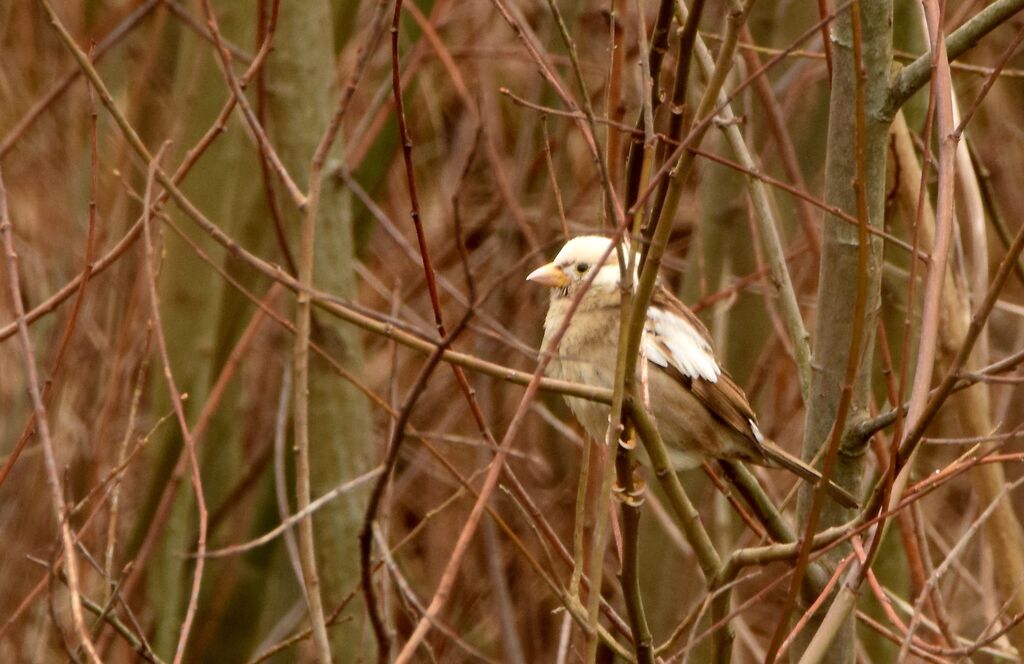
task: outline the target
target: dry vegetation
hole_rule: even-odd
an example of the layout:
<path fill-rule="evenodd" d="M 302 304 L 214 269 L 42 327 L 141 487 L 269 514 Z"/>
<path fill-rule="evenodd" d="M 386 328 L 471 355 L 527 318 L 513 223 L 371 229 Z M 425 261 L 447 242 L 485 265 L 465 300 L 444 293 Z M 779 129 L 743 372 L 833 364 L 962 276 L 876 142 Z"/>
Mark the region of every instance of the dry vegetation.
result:
<path fill-rule="evenodd" d="M 439 662 L 714 661 L 1014 662 L 1024 645 L 1024 547 L 1021 460 L 1024 263 L 1020 262 L 1024 159 L 1024 2 L 724 2 L 653 0 L 404 0 L 310 0 L 279 4 L 273 0 L 45 0 L 0 3 L 0 195 L 5 260 L 0 283 L 0 661 L 435 661 Z M 664 278 L 709 324 L 723 362 L 746 390 L 766 432 L 788 450 L 822 460 L 829 474 L 864 498 L 861 512 L 846 511 L 781 472 L 708 464 L 673 481 L 631 466 L 632 454 L 587 441 L 551 385 L 534 388 L 546 293 L 523 282 L 530 268 L 548 260 L 568 234 L 612 231 L 637 219 Z M 601 493 L 636 483 L 636 502 Z M 329 491 L 311 519 L 292 516 Z M 627 433 L 643 415 L 623 409 Z"/>

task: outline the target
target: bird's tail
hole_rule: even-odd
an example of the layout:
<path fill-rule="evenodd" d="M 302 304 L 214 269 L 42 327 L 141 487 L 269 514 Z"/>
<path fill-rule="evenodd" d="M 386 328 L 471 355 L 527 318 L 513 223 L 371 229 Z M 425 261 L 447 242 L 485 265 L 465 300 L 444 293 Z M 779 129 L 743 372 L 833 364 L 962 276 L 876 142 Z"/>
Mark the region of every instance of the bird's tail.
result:
<path fill-rule="evenodd" d="M 821 473 L 801 460 L 793 456 L 781 449 L 771 444 L 762 444 L 762 449 L 769 461 L 793 473 L 802 479 L 813 485 L 817 485 L 822 478 Z M 825 487 L 829 494 L 840 504 L 848 508 L 855 509 L 859 507 L 859 503 L 852 494 L 830 480 Z"/>

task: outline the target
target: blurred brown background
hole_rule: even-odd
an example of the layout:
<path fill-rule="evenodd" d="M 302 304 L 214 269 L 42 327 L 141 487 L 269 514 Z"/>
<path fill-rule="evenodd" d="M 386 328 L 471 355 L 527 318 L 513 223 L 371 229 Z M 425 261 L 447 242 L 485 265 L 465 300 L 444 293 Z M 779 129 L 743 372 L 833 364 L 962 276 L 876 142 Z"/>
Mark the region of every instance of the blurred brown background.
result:
<path fill-rule="evenodd" d="M 126 139 L 37 2 L 0 2 L 0 157 L 20 280 L 60 485 L 77 537 L 82 596 L 117 620 L 125 634 L 87 608 L 84 619 L 104 662 L 183 658 L 187 661 L 313 661 L 311 640 L 288 641 L 308 628 L 294 530 L 248 552 L 206 560 L 186 644 L 179 643 L 195 578 L 199 514 L 185 440 L 174 410 L 156 335 L 142 216 L 149 166 Z M 361 72 L 327 158 L 316 220 L 313 284 L 348 307 L 430 341 L 438 338 L 414 227 L 392 88 L 391 4 L 351 0 L 284 3 L 219 0 L 211 2 L 236 80 L 244 76 L 248 109 L 224 111 L 233 99 L 201 2 L 89 0 L 54 2 L 54 9 L 80 48 L 91 53 L 116 106 L 169 175 L 195 157 L 180 183 L 189 202 L 240 246 L 290 275 L 297 272 L 303 214 L 280 174 L 283 169 L 305 193 L 314 152 L 354 75 Z M 567 234 L 608 231 L 600 176 L 577 119 L 541 73 L 526 44 L 536 45 L 574 99 L 580 99 L 569 56 L 546 2 L 404 1 L 398 42 L 403 93 L 424 234 L 449 329 L 473 303 L 476 315 L 453 349 L 515 370 L 534 371 L 547 295 L 523 277 L 554 254 Z M 291 412 L 294 294 L 216 242 L 153 185 L 152 266 L 167 357 L 195 445 L 211 550 L 252 540 L 296 510 Z M 509 530 L 486 513 L 457 574 L 453 594 L 414 661 L 581 661 L 585 638 L 548 582 L 565 588 L 572 570 L 542 531 L 548 527 L 571 555 L 583 435 L 557 395 L 543 394 L 531 405 L 508 462 L 539 513 L 501 486 L 489 502 Z M 745 174 L 700 157 L 672 223 L 663 277 L 712 329 L 721 359 L 748 393 L 767 434 L 799 453 L 806 414 L 789 341 L 766 271 Z M 874 570 L 891 612 L 864 590 L 853 660 L 896 661 L 902 625 L 920 612 L 916 638 L 951 651 L 984 637 L 1015 616 L 998 580 L 1007 568 L 977 524 L 986 505 L 965 474 L 912 505 L 888 535 Z M 0 534 L 0 660 L 41 662 L 83 658 L 63 582 L 46 572 L 63 550 L 27 381 L 6 264 L 0 275 Z M 377 590 L 387 627 L 400 645 L 421 619 L 475 499 L 462 482 L 478 488 L 492 454 L 449 367 L 442 363 L 427 382 L 379 513 L 380 534 L 394 547 Z M 383 457 L 395 418 L 427 356 L 319 308 L 313 314 L 308 401 L 312 497 L 372 470 Z M 1024 204 L 1024 54 L 999 60 L 1024 24 L 1017 15 L 986 37 L 951 69 L 960 109 L 970 108 L 995 66 L 1003 67 L 966 130 L 981 193 L 972 199 L 959 179 L 950 273 L 973 310 L 1007 248 L 991 222 L 997 216 L 1016 234 Z M 813 33 L 731 101 L 743 138 L 762 172 L 823 200 L 828 154 L 830 84 L 820 34 Z M 660 2 L 560 2 L 595 112 L 601 151 L 607 151 L 614 188 L 624 192 L 626 152 L 641 105 L 641 66 Z M 642 593 L 656 646 L 682 628 L 662 655 L 708 661 L 704 579 L 652 476 L 641 533 Z M 314 521 L 321 593 L 336 661 L 370 661 L 376 649 L 359 586 L 357 540 L 372 479 L 320 508 Z M 921 273 L 908 315 L 909 254 L 886 242 L 876 307 L 889 340 L 862 367 L 871 382 L 873 415 L 892 407 L 886 380 L 899 375 L 905 347 L 916 354 Z M 841 222 L 779 187 L 767 187 L 802 312 L 813 337 L 823 228 Z M 755 3 L 726 92 L 820 20 L 815 2 Z M 778 563 L 748 570 L 735 593 L 733 661 L 762 661 L 787 583 L 744 605 L 789 567 Z M 759 542 L 704 473 L 692 471 L 682 480 L 721 552 Z M 976 368 L 1021 349 L 1023 271 L 1012 275 L 991 317 Z M 500 441 L 523 394 L 522 387 L 471 369 L 467 373 L 489 430 Z M 1013 432 L 1022 422 L 1018 381 L 986 385 L 987 434 Z M 895 2 L 894 62 L 905 64 L 928 49 L 917 3 Z M 894 159 L 889 153 L 884 219 L 871 220 L 907 243 L 914 238 Z M 914 566 L 937 567 L 963 537 L 957 560 L 936 582 L 935 598 L 919 604 Z M 919 159 L 927 141 L 927 90 L 903 109 Z M 927 444 L 918 477 L 952 463 L 970 444 Z M 716 54 L 729 8 L 709 2 L 700 25 L 703 41 Z M 604 597 L 625 617 L 615 546 L 607 552 Z M 928 434 L 936 439 L 970 436 L 956 407 L 945 410 Z M 948 4 L 944 24 L 951 30 L 980 12 L 984 2 Z M 974 661 L 1004 661 L 1014 653 L 1005 636 L 973 653 Z M 781 472 L 757 470 L 771 497 L 782 500 L 793 480 Z M 675 72 L 679 25 L 674 23 L 661 73 L 668 92 Z M 620 31 L 621 79 L 612 84 L 610 8 Z M 694 62 L 686 116 L 690 119 L 707 77 Z M 717 126 L 700 148 L 737 161 Z M 876 478 L 887 457 L 884 435 L 862 472 Z M 498 10 L 500 5 L 529 33 L 520 39 Z M 1000 454 L 1018 454 L 1020 445 L 1002 435 Z M 269 33 L 274 47 L 247 73 Z M 1017 457 L 1006 459 L 1006 477 L 1018 479 Z M 382 9 L 383 37 L 370 39 Z M 655 121 L 666 132 L 669 102 Z M 782 124 L 764 110 L 770 97 Z M 935 164 L 926 176 L 934 196 Z"/>

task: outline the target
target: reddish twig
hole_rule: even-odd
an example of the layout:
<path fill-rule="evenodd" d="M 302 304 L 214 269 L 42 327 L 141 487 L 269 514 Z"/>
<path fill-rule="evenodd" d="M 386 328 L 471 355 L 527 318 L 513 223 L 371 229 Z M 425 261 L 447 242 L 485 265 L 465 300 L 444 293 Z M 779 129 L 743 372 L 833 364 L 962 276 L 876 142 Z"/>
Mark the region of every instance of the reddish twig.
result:
<path fill-rule="evenodd" d="M 724 95 L 724 99 L 702 118 L 693 123 L 687 136 L 682 139 L 676 149 L 667 156 L 661 168 L 652 175 L 647 185 L 639 194 L 636 200 L 626 212 L 627 216 L 631 216 L 645 204 L 648 198 L 658 187 L 662 179 L 667 177 L 678 161 L 683 151 L 697 146 L 697 139 L 703 136 L 720 112 L 759 77 L 764 75 L 770 69 L 783 60 L 801 44 L 815 34 L 822 25 L 826 25 L 836 18 L 838 14 L 848 9 L 853 0 L 846 0 L 836 11 L 823 19 L 800 35 L 789 46 L 768 60 L 759 68 L 753 72 L 730 92 Z"/>
<path fill-rule="evenodd" d="M 796 638 L 807 625 L 810 620 L 829 598 L 836 585 L 840 580 L 843 573 L 853 560 L 853 553 L 843 559 L 836 567 L 825 587 L 815 600 L 803 613 L 789 632 L 777 651 L 771 651 L 769 656 L 780 657 L 784 656 Z"/>
<path fill-rule="evenodd" d="M 482 136 L 485 155 L 492 170 L 497 189 L 513 220 L 531 249 L 537 249 L 541 244 L 523 209 L 522 205 L 513 188 L 513 181 L 503 163 L 489 123 L 485 116 L 481 114 L 466 82 L 454 58 L 434 27 L 437 5 L 431 19 L 426 18 L 420 9 L 413 3 L 403 4 L 403 10 L 408 11 L 422 30 L 424 38 L 439 58 L 450 78 L 453 86 L 464 107 L 478 126 Z"/>
<path fill-rule="evenodd" d="M 865 331 L 865 314 L 867 302 L 869 255 L 870 249 L 868 228 L 870 224 L 867 193 L 866 138 L 865 73 L 862 49 L 863 41 L 859 0 L 852 0 L 850 11 L 852 22 L 852 44 L 854 73 L 855 159 L 855 176 L 853 184 L 855 190 L 858 218 L 858 253 L 853 320 L 845 373 L 822 469 L 822 481 L 814 488 L 810 508 L 806 517 L 805 530 L 791 584 L 768 649 L 766 664 L 776 661 L 784 645 L 783 638 L 808 565 L 813 537 L 826 497 L 826 488 L 834 471 L 841 441 L 853 400 L 853 388 L 860 367 Z"/>
<path fill-rule="evenodd" d="M 43 384 L 41 396 L 44 404 L 48 404 L 54 378 L 65 354 L 76 326 L 86 287 L 92 272 L 92 264 L 95 247 L 96 221 L 96 198 L 98 186 L 98 161 L 96 123 L 97 118 L 91 86 L 89 90 L 90 110 L 90 199 L 88 209 L 88 224 L 84 262 L 85 264 L 78 280 L 71 312 L 65 326 L 59 346 L 50 365 L 48 376 Z M 25 424 L 15 445 L 4 461 L 3 466 L 0 470 L 0 487 L 4 483 L 31 437 L 35 429 L 37 415 L 34 409 Z"/>
<path fill-rule="evenodd" d="M 382 465 L 383 471 L 375 483 L 370 495 L 359 536 L 360 552 L 361 586 L 371 624 L 377 643 L 378 663 L 385 664 L 390 661 L 391 641 L 379 612 L 375 588 L 372 581 L 370 558 L 372 546 L 373 530 L 384 491 L 394 470 L 405 435 L 405 429 L 414 408 L 427 386 L 427 382 L 443 358 L 443 351 L 450 346 L 466 327 L 472 314 L 471 309 L 444 339 L 427 359 L 407 395 L 398 414 Z"/>
<path fill-rule="evenodd" d="M 788 179 L 793 183 L 796 190 L 807 192 L 809 189 L 803 176 L 793 141 L 786 127 L 783 111 L 778 102 L 767 77 L 761 76 L 754 80 L 755 91 L 761 102 L 760 107 L 764 110 L 769 128 L 778 146 L 782 165 Z M 821 250 L 821 239 L 809 201 L 801 197 L 797 209 L 798 217 L 814 256 L 819 258 Z M 761 68 L 760 56 L 753 50 L 743 49 L 742 54 L 749 68 L 756 70 Z M 823 24 L 822 30 L 825 37 L 825 49 L 830 80 L 832 66 L 830 42 L 827 38 L 828 26 Z M 743 41 L 753 42 L 748 25 L 743 25 L 742 32 Z M 827 0 L 819 0 L 819 9 L 823 17 L 827 14 Z"/>
<path fill-rule="evenodd" d="M 232 95 L 225 103 L 213 124 L 194 146 L 189 150 L 179 166 L 169 179 L 174 185 L 180 183 L 213 142 L 224 133 L 227 121 L 237 101 Z M 116 262 L 142 234 L 142 222 L 141 215 L 116 245 L 94 263 L 90 271 L 93 276 L 100 274 Z M 59 290 L 26 314 L 26 323 L 30 324 L 51 312 L 77 291 L 84 275 L 84 271 L 72 279 Z M 83 53 L 79 63 L 79 70 L 84 71 L 96 89 L 102 91 L 101 100 L 117 119 L 124 119 L 117 111 L 109 94 L 91 66 L 81 66 L 89 62 Z M 265 41 L 240 81 L 243 86 L 260 70 L 269 51 L 269 42 Z M 16 322 L 0 328 L 0 342 L 16 333 Z M 154 203 L 155 208 L 160 207 L 170 194 L 166 189 L 158 194 Z M 134 144 L 129 138 L 133 131 L 126 122 L 121 127 L 138 153 L 142 141 Z M 58 22 L 58 31 L 67 37 L 66 45 L 74 51 L 78 48 Z M 79 48 L 76 54 L 81 53 Z"/>
<path fill-rule="evenodd" d="M 242 84 L 232 71 L 232 56 L 221 36 L 216 16 L 207 0 L 202 0 L 201 5 L 204 11 L 224 78 L 256 141 L 262 157 L 268 162 L 288 192 L 296 206 L 301 210 L 307 206 L 307 197 L 298 187 L 271 143 L 265 131 L 242 88 Z M 268 31 L 265 44 L 269 45 L 273 31 Z"/>
<path fill-rule="evenodd" d="M 80 590 L 80 580 L 73 534 L 64 502 L 63 491 L 48 423 L 46 407 L 41 392 L 32 342 L 28 333 L 17 265 L 17 256 L 13 242 L 12 222 L 9 213 L 6 192 L 0 172 L 0 233 L 4 246 L 10 293 L 16 314 L 19 338 L 21 344 L 27 382 L 44 457 L 46 475 L 55 514 L 59 527 L 65 555 L 65 564 L 73 623 L 81 643 L 91 661 L 99 663 L 99 658 L 85 625 Z"/>
<path fill-rule="evenodd" d="M 150 228 L 151 206 L 155 174 L 166 143 L 156 154 L 149 167 L 144 198 L 143 231 L 146 253 L 145 264 L 155 336 L 164 368 L 164 375 L 177 419 L 185 444 L 192 482 L 197 504 L 199 530 L 197 547 L 200 552 L 205 552 L 208 517 L 194 437 L 188 426 L 181 395 L 174 379 L 161 320 L 156 283 L 154 245 Z M 198 600 L 205 563 L 201 556 L 196 562 L 188 606 L 181 628 L 174 659 L 174 664 L 180 664 L 183 658 L 198 604 Z"/>
<path fill-rule="evenodd" d="M 833 62 L 831 36 L 828 23 L 821 23 L 822 46 L 828 74 L 829 83 L 831 84 L 833 68 Z M 829 15 L 829 4 L 828 0 L 817 0 L 817 4 L 819 17 L 823 19 Z"/>
<path fill-rule="evenodd" d="M 17 143 L 21 137 L 38 119 L 70 86 L 82 73 L 81 67 L 74 67 L 65 74 L 22 116 L 0 141 L 0 158 L 4 157 Z M 91 54 L 91 59 L 97 63 L 114 46 L 130 34 L 155 7 L 167 0 L 147 0 L 133 10 L 115 27 L 97 43 Z"/>
<path fill-rule="evenodd" d="M 1011 42 L 1000 56 L 978 93 L 974 101 L 963 115 L 961 121 L 953 131 L 954 143 L 958 140 L 967 125 L 996 81 L 1011 57 L 1024 40 L 1024 26 L 1023 24 Z"/>

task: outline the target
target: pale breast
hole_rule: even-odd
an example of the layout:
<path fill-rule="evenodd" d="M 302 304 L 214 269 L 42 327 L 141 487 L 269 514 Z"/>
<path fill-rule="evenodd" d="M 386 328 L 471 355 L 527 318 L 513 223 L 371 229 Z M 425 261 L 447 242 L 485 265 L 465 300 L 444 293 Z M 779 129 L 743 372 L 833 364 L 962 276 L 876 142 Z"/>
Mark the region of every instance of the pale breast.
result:
<path fill-rule="evenodd" d="M 546 374 L 552 378 L 601 387 L 612 388 L 614 381 L 614 373 L 618 336 L 618 319 L 615 310 L 582 308 L 577 310 L 561 341 L 558 349 L 547 368 Z M 603 439 L 608 425 L 609 407 L 588 400 L 568 397 L 566 401 L 576 417 L 591 436 L 599 440 Z M 568 305 L 555 300 L 549 310 L 545 325 L 544 349 L 548 347 L 550 340 L 561 326 Z"/>

